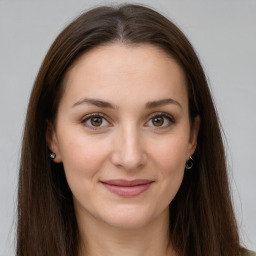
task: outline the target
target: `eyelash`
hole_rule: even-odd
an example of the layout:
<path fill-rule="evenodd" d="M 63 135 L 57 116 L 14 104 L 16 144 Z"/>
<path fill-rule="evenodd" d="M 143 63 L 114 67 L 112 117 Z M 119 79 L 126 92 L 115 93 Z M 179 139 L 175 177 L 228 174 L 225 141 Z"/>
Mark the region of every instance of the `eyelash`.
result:
<path fill-rule="evenodd" d="M 162 117 L 163 119 L 167 120 L 168 124 L 163 126 L 162 126 L 146 125 L 148 128 L 148 126 L 151 127 L 151 126 L 155 128 L 156 129 L 161 129 L 168 128 L 171 124 L 175 124 L 176 121 L 175 120 L 172 116 L 166 113 L 162 112 L 158 112 L 154 113 L 149 116 L 149 120 L 146 123 L 152 122 L 153 119 L 158 117 Z M 99 130 L 107 126 L 99 126 L 98 127 L 91 124 L 91 125 L 86 124 L 86 122 L 92 120 L 93 117 L 99 117 L 108 122 L 108 124 L 111 122 L 109 122 L 107 117 L 101 113 L 91 113 L 93 114 L 89 114 L 84 117 L 81 122 L 83 124 L 87 127 L 93 130 Z M 111 127 L 113 125 L 109 124 L 111 125 L 106 125 L 108 126 L 107 127 Z"/>
<path fill-rule="evenodd" d="M 166 120 L 167 118 L 168 124 L 163 126 L 158 126 L 160 127 L 152 125 L 153 127 L 157 129 L 161 129 L 168 128 L 171 124 L 175 124 L 176 121 L 175 121 L 174 117 L 166 113 L 162 112 L 156 112 L 149 116 L 149 121 L 146 122 L 149 123 L 147 122 L 152 122 L 152 121 L 154 118 L 161 117 Z"/>
<path fill-rule="evenodd" d="M 100 113 L 91 113 L 93 114 L 89 114 L 85 116 L 81 122 L 83 124 L 87 127 L 94 130 L 98 130 L 104 128 L 101 126 L 98 127 L 96 126 L 86 124 L 87 121 L 92 120 L 93 117 L 98 117 L 102 118 L 102 119 L 107 121 L 109 124 L 108 118 L 106 118 L 106 116 Z M 112 126 L 113 125 L 108 125 L 108 127 Z"/>

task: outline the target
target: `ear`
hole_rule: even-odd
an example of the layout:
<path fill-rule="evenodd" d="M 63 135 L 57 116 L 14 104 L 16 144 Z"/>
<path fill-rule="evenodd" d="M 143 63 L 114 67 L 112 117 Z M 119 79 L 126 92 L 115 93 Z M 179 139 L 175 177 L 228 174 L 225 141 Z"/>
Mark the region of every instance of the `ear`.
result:
<path fill-rule="evenodd" d="M 50 151 L 56 154 L 56 158 L 52 160 L 56 163 L 60 163 L 62 162 L 59 150 L 59 148 L 57 136 L 55 129 L 51 122 L 47 121 L 46 137 L 46 141 L 49 149 L 50 149 Z"/>
<path fill-rule="evenodd" d="M 188 154 L 187 159 L 189 159 L 189 157 L 193 155 L 197 146 L 197 139 L 200 128 L 200 117 L 198 114 L 194 119 L 193 124 L 191 128 L 189 143 Z"/>

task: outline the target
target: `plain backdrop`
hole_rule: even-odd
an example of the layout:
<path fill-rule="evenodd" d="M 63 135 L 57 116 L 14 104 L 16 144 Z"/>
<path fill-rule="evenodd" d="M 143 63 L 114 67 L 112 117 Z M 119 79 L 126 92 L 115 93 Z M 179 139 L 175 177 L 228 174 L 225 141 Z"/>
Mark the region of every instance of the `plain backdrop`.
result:
<path fill-rule="evenodd" d="M 256 250 L 256 122 L 256 0 L 231 1 L 221 0 L 216 1 L 153 0 L 139 1 L 139 3 L 151 6 L 173 20 L 185 32 L 197 51 L 207 74 L 220 118 L 225 132 L 231 184 L 233 193 L 233 200 L 243 243 L 248 248 Z M 0 0 L 0 142 L 0 256 L 14 255 L 15 235 L 15 215 L 17 184 L 18 166 L 21 139 L 27 104 L 32 85 L 40 65 L 49 47 L 59 32 L 74 18 L 84 10 L 102 4 L 110 4 L 123 3 L 124 1 L 112 2 L 108 1 L 34 0 Z"/>

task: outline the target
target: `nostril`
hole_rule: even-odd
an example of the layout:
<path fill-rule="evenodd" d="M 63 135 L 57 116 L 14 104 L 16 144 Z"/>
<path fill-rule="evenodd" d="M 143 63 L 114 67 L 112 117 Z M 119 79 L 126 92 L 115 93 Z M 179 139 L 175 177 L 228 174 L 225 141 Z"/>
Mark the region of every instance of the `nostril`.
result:
<path fill-rule="evenodd" d="M 111 160 L 114 165 L 121 167 L 127 170 L 132 170 L 140 168 L 146 163 L 147 159 L 146 153 L 142 150 L 138 150 L 138 149 L 135 150 L 130 148 L 129 150 L 124 148 L 121 149 L 116 151 L 112 153 Z"/>
<path fill-rule="evenodd" d="M 136 124 L 133 123 L 129 120 L 121 126 L 118 132 L 114 138 L 113 145 L 113 151 L 111 156 L 111 160 L 114 165 L 121 167 L 127 170 L 135 170 L 142 167 L 146 162 L 147 158 L 146 156 L 144 144 L 142 142 L 142 137 L 138 128 Z"/>

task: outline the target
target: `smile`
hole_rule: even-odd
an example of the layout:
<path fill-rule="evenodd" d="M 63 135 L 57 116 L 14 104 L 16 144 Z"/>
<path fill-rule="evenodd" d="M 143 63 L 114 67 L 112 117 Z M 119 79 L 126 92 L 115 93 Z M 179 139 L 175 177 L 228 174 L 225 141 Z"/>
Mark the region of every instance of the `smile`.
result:
<path fill-rule="evenodd" d="M 118 179 L 116 180 L 109 180 L 102 182 L 101 183 L 111 192 L 120 196 L 125 197 L 132 197 L 137 196 L 141 194 L 147 190 L 151 185 L 154 181 L 150 180 L 143 179 L 131 180 L 132 181 Z"/>

